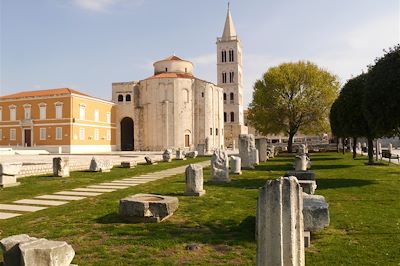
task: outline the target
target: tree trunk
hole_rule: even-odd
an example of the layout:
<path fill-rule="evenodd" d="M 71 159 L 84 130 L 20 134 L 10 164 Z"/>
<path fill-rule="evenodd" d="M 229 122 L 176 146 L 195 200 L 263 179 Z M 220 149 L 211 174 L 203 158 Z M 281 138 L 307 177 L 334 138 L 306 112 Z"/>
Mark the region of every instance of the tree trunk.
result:
<path fill-rule="evenodd" d="M 339 152 L 339 137 L 336 137 L 336 148 L 338 154 Z"/>
<path fill-rule="evenodd" d="M 342 153 L 344 156 L 345 152 L 345 139 L 343 136 L 342 141 Z"/>
<path fill-rule="evenodd" d="M 292 153 L 293 143 L 294 134 L 293 133 L 289 133 L 288 146 L 288 153 Z"/>
<path fill-rule="evenodd" d="M 356 146 L 357 138 L 355 137 L 353 137 L 353 144 L 352 142 L 353 146 L 352 144 L 353 154 L 353 159 L 355 159 L 357 154 L 356 151 L 357 144 Z"/>
<path fill-rule="evenodd" d="M 374 147 L 373 143 L 373 139 L 372 138 L 368 138 L 368 163 L 369 165 L 373 165 L 374 164 L 373 153 Z"/>

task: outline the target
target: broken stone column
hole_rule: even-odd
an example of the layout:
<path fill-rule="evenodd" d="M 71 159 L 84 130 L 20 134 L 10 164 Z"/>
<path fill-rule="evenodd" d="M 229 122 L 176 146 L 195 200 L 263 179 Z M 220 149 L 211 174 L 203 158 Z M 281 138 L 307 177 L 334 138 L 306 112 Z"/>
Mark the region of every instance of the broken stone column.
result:
<path fill-rule="evenodd" d="M 300 266 L 305 265 L 303 215 L 302 211 L 303 207 L 302 191 L 295 177 L 282 177 L 278 179 L 268 181 L 260 190 L 257 204 L 256 225 L 256 240 L 257 244 L 256 265 L 260 266 L 269 265 L 285 265 Z"/>
<path fill-rule="evenodd" d="M 90 164 L 89 170 L 93 172 L 110 172 L 112 167 L 111 161 L 103 159 L 105 160 L 103 160 L 93 157 Z"/>
<path fill-rule="evenodd" d="M 320 195 L 310 195 L 303 192 L 303 207 L 304 227 L 304 231 L 317 232 L 328 226 L 330 222 L 329 209 L 329 205 L 326 201 L 324 197 Z"/>
<path fill-rule="evenodd" d="M 231 156 L 230 159 L 230 172 L 234 174 L 238 174 L 238 175 L 242 174 L 241 169 L 241 158 L 237 156 Z"/>
<path fill-rule="evenodd" d="M 295 159 L 294 164 L 295 171 L 305 171 L 310 168 L 311 165 L 310 160 L 305 154 L 301 155 L 296 155 Z"/>
<path fill-rule="evenodd" d="M 361 151 L 361 143 L 359 141 L 357 144 L 357 149 Z"/>
<path fill-rule="evenodd" d="M 205 144 L 198 144 L 197 147 L 198 155 L 199 155 L 203 156 L 206 155 Z"/>
<path fill-rule="evenodd" d="M 211 152 L 211 145 L 209 137 L 206 137 L 205 140 L 205 150 L 206 154 L 210 154 Z"/>
<path fill-rule="evenodd" d="M 4 264 L 5 266 L 10 265 L 21 265 L 21 252 L 19 246 L 19 244 L 21 244 L 32 241 L 37 239 L 38 238 L 27 236 L 29 235 L 23 234 L 19 234 L 21 235 L 14 235 L 0 240 L 0 246 L 2 250 L 3 254 L 3 258 Z"/>
<path fill-rule="evenodd" d="M 124 161 L 122 162 L 121 163 L 121 168 L 135 168 L 137 165 L 138 164 L 134 161 Z"/>
<path fill-rule="evenodd" d="M 163 161 L 166 162 L 171 162 L 172 160 L 172 150 L 170 149 L 166 149 L 163 154 L 162 157 L 163 157 Z"/>
<path fill-rule="evenodd" d="M 186 157 L 191 158 L 196 158 L 198 156 L 198 152 L 197 151 L 194 151 L 186 153 Z"/>
<path fill-rule="evenodd" d="M 388 151 L 391 156 L 393 150 L 393 146 L 392 143 L 389 143 L 388 146 Z"/>
<path fill-rule="evenodd" d="M 69 162 L 69 158 L 65 157 L 63 158 L 59 157 L 55 157 L 54 159 L 53 157 L 53 175 L 59 177 L 69 177 L 70 175 L 70 169 Z"/>
<path fill-rule="evenodd" d="M 180 148 L 176 150 L 176 159 L 179 160 L 186 160 L 184 150 Z"/>
<path fill-rule="evenodd" d="M 205 194 L 205 190 L 203 188 L 203 167 L 199 165 L 195 164 L 191 164 L 186 168 L 185 172 L 186 178 L 186 188 L 184 194 L 184 195 L 189 196 L 201 196 Z"/>
<path fill-rule="evenodd" d="M 21 252 L 21 265 L 28 266 L 35 266 L 39 265 L 48 266 L 69 266 L 73 259 L 75 255 L 75 253 L 72 246 L 63 241 L 53 241 L 45 239 L 38 239 L 30 242 L 24 243 L 19 245 Z"/>
<path fill-rule="evenodd" d="M 302 145 L 299 145 L 298 151 L 298 155 L 304 155 L 308 154 L 308 149 L 306 145 L 304 144 L 300 144 Z"/>
<path fill-rule="evenodd" d="M 21 183 L 17 182 L 16 175 L 18 175 L 22 167 L 22 163 L 0 163 L 0 187 L 8 187 L 17 186 Z"/>
<path fill-rule="evenodd" d="M 147 164 L 152 165 L 154 165 L 158 163 L 156 162 L 155 161 L 155 160 L 148 156 L 145 156 L 145 160 Z"/>
<path fill-rule="evenodd" d="M 214 182 L 229 182 L 231 181 L 229 175 L 229 165 L 228 156 L 225 150 L 218 149 L 214 151 L 214 152 L 211 159 L 211 181 Z"/>
<path fill-rule="evenodd" d="M 239 156 L 241 157 L 242 163 L 242 168 L 245 169 L 254 169 L 256 164 L 257 166 L 259 162 L 258 159 L 258 152 L 255 146 L 254 136 L 251 134 L 240 134 L 239 137 Z"/>
<path fill-rule="evenodd" d="M 255 144 L 257 149 L 259 153 L 259 161 L 261 162 L 265 162 L 269 159 L 267 147 L 267 139 L 265 138 L 259 138 L 255 140 Z"/>

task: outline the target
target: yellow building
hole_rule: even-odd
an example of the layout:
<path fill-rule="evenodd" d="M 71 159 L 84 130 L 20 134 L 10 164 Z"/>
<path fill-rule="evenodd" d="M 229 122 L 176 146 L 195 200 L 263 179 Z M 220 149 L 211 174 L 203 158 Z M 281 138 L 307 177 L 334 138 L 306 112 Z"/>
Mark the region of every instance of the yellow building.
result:
<path fill-rule="evenodd" d="M 25 148 L 45 149 L 51 152 L 58 152 L 61 146 L 62 152 L 69 153 L 107 152 L 115 149 L 115 119 L 113 109 L 115 105 L 111 102 L 99 99 L 68 88 L 21 92 L 0 97 L 0 147 Z"/>

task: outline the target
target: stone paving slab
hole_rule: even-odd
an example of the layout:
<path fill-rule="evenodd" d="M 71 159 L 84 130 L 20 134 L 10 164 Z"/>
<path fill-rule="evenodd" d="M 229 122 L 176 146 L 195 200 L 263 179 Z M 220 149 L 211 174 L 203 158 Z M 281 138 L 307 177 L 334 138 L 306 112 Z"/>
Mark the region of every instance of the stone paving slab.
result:
<path fill-rule="evenodd" d="M 140 185 L 138 184 L 140 183 L 129 181 L 112 181 L 112 183 L 119 184 L 127 185 L 132 186 Z"/>
<path fill-rule="evenodd" d="M 46 207 L 42 207 L 30 206 L 22 205 L 4 204 L 0 204 L 0 209 L 3 210 L 17 211 L 26 212 L 34 212 L 48 208 Z"/>
<path fill-rule="evenodd" d="M 86 192 L 70 191 L 60 191 L 62 192 L 57 192 L 53 194 L 59 195 L 63 195 L 80 196 L 97 196 L 103 194 L 103 193 Z"/>
<path fill-rule="evenodd" d="M 149 182 L 149 180 L 145 180 L 131 179 L 124 179 L 124 181 L 135 183 L 139 184 L 143 184 Z"/>
<path fill-rule="evenodd" d="M 74 188 L 76 189 L 72 189 L 72 191 L 76 191 L 89 192 L 112 192 L 116 190 L 114 189 L 104 189 L 88 188 Z"/>
<path fill-rule="evenodd" d="M 19 216 L 22 214 L 12 213 L 8 213 L 0 212 L 0 220 L 5 219 L 13 218 L 14 217 Z"/>
<path fill-rule="evenodd" d="M 72 201 L 85 199 L 87 197 L 75 196 L 70 196 L 54 195 L 40 195 L 42 196 L 37 196 L 34 198 L 41 199 L 46 199 L 63 200 L 72 200 Z"/>
<path fill-rule="evenodd" d="M 90 185 L 92 186 L 88 186 L 88 188 L 104 189 L 124 189 L 128 188 L 128 186 L 124 186 L 110 185 Z"/>
<path fill-rule="evenodd" d="M 26 199 L 21 199 L 23 200 L 18 200 L 13 202 L 13 203 L 22 204 L 27 204 L 40 205 L 57 206 L 62 205 L 68 203 L 67 201 L 60 201 L 44 200 Z"/>

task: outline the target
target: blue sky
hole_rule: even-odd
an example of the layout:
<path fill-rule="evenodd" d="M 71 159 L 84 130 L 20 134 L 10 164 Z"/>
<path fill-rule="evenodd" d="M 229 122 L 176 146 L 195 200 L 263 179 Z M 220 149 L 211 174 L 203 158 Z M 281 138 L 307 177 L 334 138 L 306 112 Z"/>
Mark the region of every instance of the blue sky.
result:
<path fill-rule="evenodd" d="M 228 1 L 217 0 L 187 1 L 179 0 L 0 0 L 0 96 L 20 91 L 64 87 L 70 87 L 104 99 L 111 99 L 111 83 L 143 79 L 153 74 L 152 63 L 174 53 L 193 62 L 195 75 L 202 79 L 216 82 L 216 38 L 222 34 Z M 394 0 L 293 0 L 289 1 L 251 0 L 232 0 L 231 10 L 236 29 L 243 45 L 244 67 L 245 104 L 250 103 L 253 83 L 270 67 L 287 61 L 309 60 L 339 76 L 342 82 L 366 69 L 367 65 L 373 63 L 374 58 L 383 54 L 382 50 L 400 42 L 400 0 Z"/>

